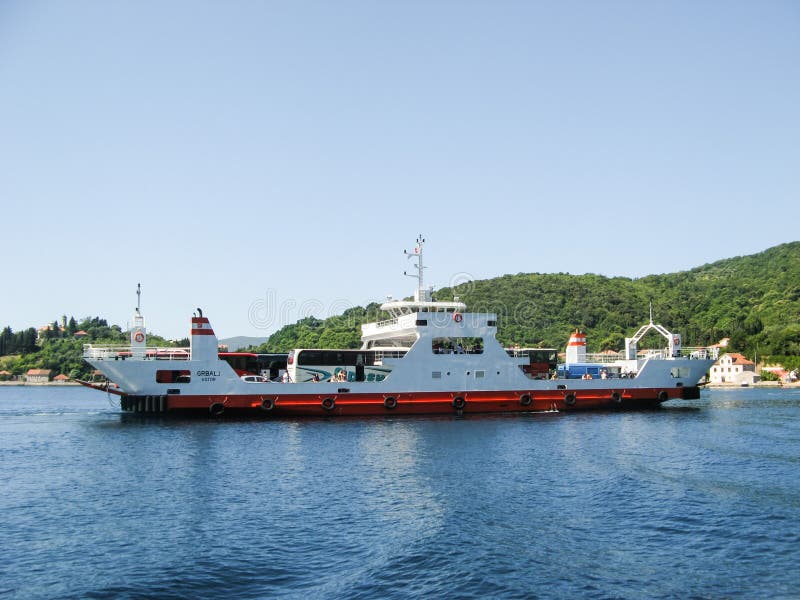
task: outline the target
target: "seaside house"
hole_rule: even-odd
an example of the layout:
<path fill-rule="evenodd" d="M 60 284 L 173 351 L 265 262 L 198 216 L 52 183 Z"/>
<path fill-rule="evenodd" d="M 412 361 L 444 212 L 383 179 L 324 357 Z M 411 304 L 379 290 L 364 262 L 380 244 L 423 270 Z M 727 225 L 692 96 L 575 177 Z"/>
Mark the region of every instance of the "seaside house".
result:
<path fill-rule="evenodd" d="M 13 375 L 12 373 L 6 370 L 2 370 L 1 372 L 0 370 L 0 381 L 4 381 L 12 379 Z"/>
<path fill-rule="evenodd" d="M 70 379 L 67 375 L 63 374 L 59 374 L 53 378 L 53 381 L 56 382 L 61 383 L 65 383 L 70 381 Z"/>
<path fill-rule="evenodd" d="M 750 385 L 759 381 L 760 377 L 756 372 L 756 364 L 739 353 L 726 353 L 711 367 L 710 374 L 710 384 L 717 384 L 744 385 Z"/>
<path fill-rule="evenodd" d="M 26 381 L 29 383 L 46 383 L 50 381 L 51 370 L 47 369 L 30 369 L 26 374 Z"/>

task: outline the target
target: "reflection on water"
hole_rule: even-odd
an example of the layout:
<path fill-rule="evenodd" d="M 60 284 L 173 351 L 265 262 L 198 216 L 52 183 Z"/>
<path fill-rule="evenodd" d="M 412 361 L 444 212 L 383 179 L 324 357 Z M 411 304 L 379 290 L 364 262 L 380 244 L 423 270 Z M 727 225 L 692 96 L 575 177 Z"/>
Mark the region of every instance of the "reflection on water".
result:
<path fill-rule="evenodd" d="M 799 597 L 797 565 L 800 554 L 800 390 L 758 388 L 704 391 L 700 400 L 670 402 L 658 411 L 450 417 L 257 421 L 180 420 L 122 415 L 100 393 L 74 388 L 0 388 L 0 533 L 5 560 L 0 561 L 0 595 L 11 598 L 94 597 L 327 597 L 685 597 Z"/>

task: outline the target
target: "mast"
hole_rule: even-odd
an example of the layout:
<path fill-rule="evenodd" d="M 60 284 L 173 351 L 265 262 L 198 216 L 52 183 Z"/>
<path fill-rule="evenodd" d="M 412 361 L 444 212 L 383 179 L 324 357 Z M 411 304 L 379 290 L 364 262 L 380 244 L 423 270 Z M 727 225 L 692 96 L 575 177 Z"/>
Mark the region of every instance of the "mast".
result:
<path fill-rule="evenodd" d="M 146 347 L 146 329 L 144 316 L 141 313 L 141 284 L 137 282 L 137 303 L 133 319 L 133 324 L 130 331 L 130 340 L 131 346 L 135 355 L 143 355 Z"/>
<path fill-rule="evenodd" d="M 404 272 L 404 275 L 418 279 L 417 289 L 414 295 L 415 301 L 429 301 L 428 293 L 424 286 L 424 274 L 423 251 L 425 240 L 421 233 L 416 240 L 416 245 L 413 252 L 409 252 L 404 249 L 404 254 L 409 258 L 416 258 L 418 263 L 413 266 L 418 270 L 416 274 Z"/>

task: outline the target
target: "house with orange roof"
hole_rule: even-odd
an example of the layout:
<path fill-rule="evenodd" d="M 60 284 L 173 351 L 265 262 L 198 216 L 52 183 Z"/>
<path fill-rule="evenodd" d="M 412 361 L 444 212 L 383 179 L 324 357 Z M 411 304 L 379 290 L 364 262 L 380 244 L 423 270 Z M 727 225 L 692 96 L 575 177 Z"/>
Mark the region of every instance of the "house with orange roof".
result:
<path fill-rule="evenodd" d="M 711 367 L 709 377 L 709 383 L 714 384 L 743 385 L 750 385 L 760 381 L 760 375 L 756 373 L 756 367 L 755 363 L 739 353 L 730 352 L 725 354 Z"/>
<path fill-rule="evenodd" d="M 30 369 L 26 374 L 26 382 L 31 383 L 48 383 L 50 380 L 51 370 L 47 369 Z"/>
<path fill-rule="evenodd" d="M 54 382 L 65 383 L 70 381 L 70 379 L 67 375 L 63 374 L 56 375 L 53 379 Z"/>

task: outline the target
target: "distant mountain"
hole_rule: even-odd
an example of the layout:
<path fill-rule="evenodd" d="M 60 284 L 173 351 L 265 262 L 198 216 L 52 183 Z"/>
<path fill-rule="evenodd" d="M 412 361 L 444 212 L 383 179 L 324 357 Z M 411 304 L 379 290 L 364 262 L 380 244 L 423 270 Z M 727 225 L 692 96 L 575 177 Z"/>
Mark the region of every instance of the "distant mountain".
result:
<path fill-rule="evenodd" d="M 259 337 L 238 336 L 219 340 L 219 343 L 227 346 L 230 351 L 236 351 L 243 348 L 248 348 L 252 346 L 258 346 L 267 342 L 268 338 L 266 337 Z"/>
<path fill-rule="evenodd" d="M 469 311 L 498 313 L 498 338 L 503 344 L 563 348 L 571 331 L 578 327 L 587 332 L 589 351 L 622 350 L 625 336 L 629 336 L 649 320 L 649 305 L 652 300 L 655 322 L 681 335 L 686 346 L 714 344 L 724 337 L 730 338 L 730 350 L 762 355 L 800 355 L 800 241 L 774 247 L 757 254 L 727 259 L 678 273 L 648 276 L 636 279 L 588 274 L 581 275 L 525 273 L 467 282 L 456 287 L 439 289 L 434 295 L 439 300 L 451 300 L 455 295 L 466 303 Z M 364 307 L 354 307 L 337 316 L 322 320 L 310 317 L 284 327 L 272 334 L 260 350 L 275 352 L 299 348 L 359 347 L 360 323 L 387 317 L 375 303 Z"/>

